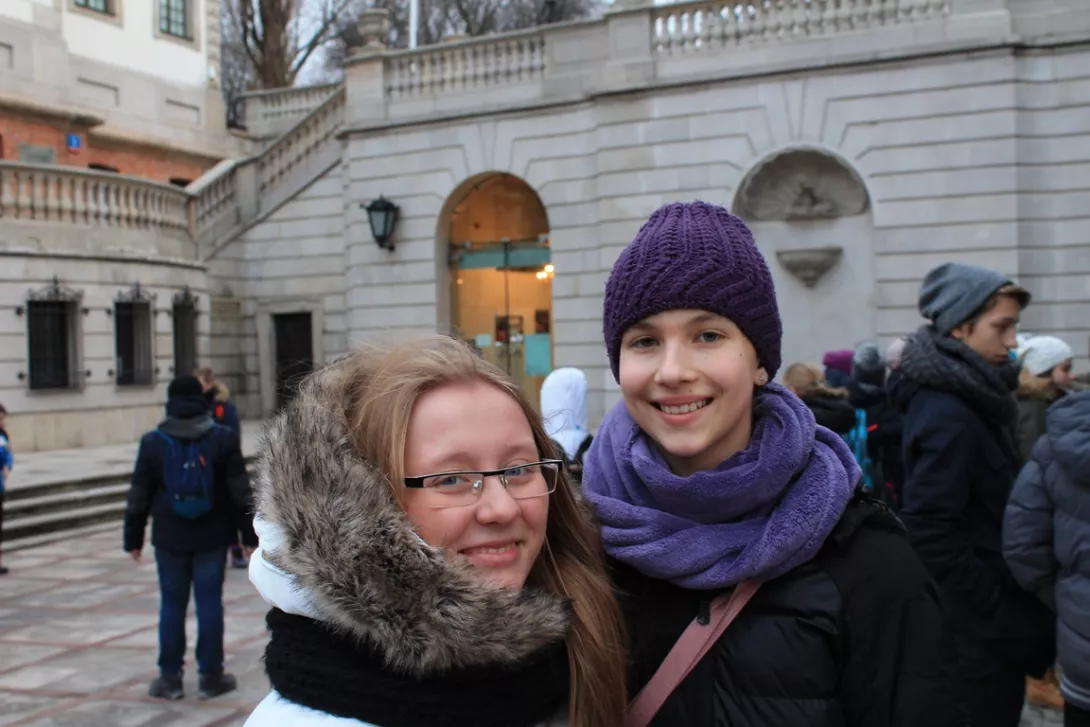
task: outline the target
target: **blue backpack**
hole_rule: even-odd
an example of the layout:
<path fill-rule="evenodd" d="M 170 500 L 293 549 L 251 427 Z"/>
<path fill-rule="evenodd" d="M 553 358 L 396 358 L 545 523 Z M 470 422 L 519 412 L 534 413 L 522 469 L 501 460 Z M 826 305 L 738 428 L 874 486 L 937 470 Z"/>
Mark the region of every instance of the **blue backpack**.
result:
<path fill-rule="evenodd" d="M 869 453 L 867 444 L 868 434 L 868 429 L 866 413 L 865 409 L 856 409 L 856 423 L 852 430 L 844 437 L 852 451 L 854 456 L 862 471 L 863 489 L 867 492 L 873 492 L 875 487 L 874 466 Z"/>
<path fill-rule="evenodd" d="M 206 452 L 206 437 L 199 440 L 178 441 L 159 430 L 156 431 L 165 441 L 167 446 L 163 458 L 163 480 L 165 492 L 175 514 L 186 519 L 197 519 L 208 513 L 213 507 L 212 473 L 208 465 L 209 457 Z"/>

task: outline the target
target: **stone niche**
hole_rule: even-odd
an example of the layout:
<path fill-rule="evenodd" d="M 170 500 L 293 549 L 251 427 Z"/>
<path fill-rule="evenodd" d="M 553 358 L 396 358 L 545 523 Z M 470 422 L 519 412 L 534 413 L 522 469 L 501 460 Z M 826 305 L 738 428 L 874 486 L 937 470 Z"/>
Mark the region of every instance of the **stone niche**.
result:
<path fill-rule="evenodd" d="M 820 361 L 823 351 L 850 347 L 875 335 L 873 247 L 874 231 L 867 191 L 859 175 L 842 160 L 816 149 L 792 149 L 770 157 L 749 171 L 735 195 L 733 211 L 747 221 L 768 263 L 774 280 L 784 330 L 783 351 L 785 366 L 792 361 Z"/>
<path fill-rule="evenodd" d="M 829 219 L 859 215 L 867 211 L 868 197 L 864 186 L 856 173 L 833 156 L 814 150 L 793 150 L 771 157 L 752 170 L 743 182 L 735 202 L 734 212 L 748 221 L 797 221 Z"/>

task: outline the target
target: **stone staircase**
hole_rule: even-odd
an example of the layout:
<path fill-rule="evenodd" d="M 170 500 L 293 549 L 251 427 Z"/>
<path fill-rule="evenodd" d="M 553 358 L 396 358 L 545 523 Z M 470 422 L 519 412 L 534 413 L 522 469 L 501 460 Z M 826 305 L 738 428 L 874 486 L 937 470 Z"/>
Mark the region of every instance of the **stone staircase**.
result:
<path fill-rule="evenodd" d="M 58 452 L 38 452 L 17 456 L 15 469 L 4 497 L 3 541 L 0 547 L 5 553 L 54 542 L 77 539 L 81 536 L 108 530 L 117 530 L 120 545 L 120 531 L 136 448 L 135 444 Z M 243 423 L 243 451 L 248 463 L 252 463 L 256 451 L 261 422 Z"/>
<path fill-rule="evenodd" d="M 247 106 L 259 109 L 246 116 L 281 113 L 280 121 L 290 120 L 294 122 L 280 134 L 267 142 L 259 152 L 245 159 L 222 162 L 185 188 L 193 201 L 193 227 L 203 260 L 211 260 L 229 243 L 251 226 L 265 218 L 342 159 L 343 142 L 336 136 L 345 124 L 345 89 L 343 84 L 266 92 L 247 101 Z M 291 98 L 292 104 L 281 103 L 281 96 Z M 276 125 L 266 124 L 263 129 L 276 129 Z"/>
<path fill-rule="evenodd" d="M 12 490 L 4 496 L 3 551 L 12 551 L 95 532 L 108 528 L 119 528 L 129 486 L 129 473 L 121 472 L 116 474 L 42 483 Z"/>

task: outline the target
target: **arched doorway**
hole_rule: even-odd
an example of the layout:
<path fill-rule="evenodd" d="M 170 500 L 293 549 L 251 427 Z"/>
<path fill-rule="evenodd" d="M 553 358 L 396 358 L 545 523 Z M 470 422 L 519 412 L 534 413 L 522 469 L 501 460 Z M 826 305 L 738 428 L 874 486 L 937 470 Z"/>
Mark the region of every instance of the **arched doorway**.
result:
<path fill-rule="evenodd" d="M 525 181 L 511 174 L 497 172 L 480 175 L 462 183 L 449 200 L 441 223 L 445 228 L 450 269 L 450 321 L 452 333 L 474 344 L 484 357 L 508 373 L 537 405 L 541 385 L 552 366 L 552 267 L 547 213 L 538 195 Z"/>
<path fill-rule="evenodd" d="M 875 293 L 873 253 L 875 232 L 870 213 L 869 195 L 859 175 L 841 159 L 823 150 L 810 148 L 792 148 L 768 156 L 749 171 L 738 188 L 732 210 L 747 221 L 769 265 L 775 283 L 784 332 L 783 355 L 784 365 L 797 361 L 819 361 L 825 351 L 848 348 L 876 337 Z"/>

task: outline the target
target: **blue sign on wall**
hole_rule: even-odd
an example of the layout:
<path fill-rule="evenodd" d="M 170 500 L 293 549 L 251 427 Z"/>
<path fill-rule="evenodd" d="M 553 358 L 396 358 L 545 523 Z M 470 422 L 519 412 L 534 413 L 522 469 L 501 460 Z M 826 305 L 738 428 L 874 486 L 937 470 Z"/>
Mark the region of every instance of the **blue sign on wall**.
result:
<path fill-rule="evenodd" d="M 73 133 L 69 133 L 67 136 L 67 147 L 70 152 L 78 153 L 82 147 L 82 138 L 79 134 Z"/>

